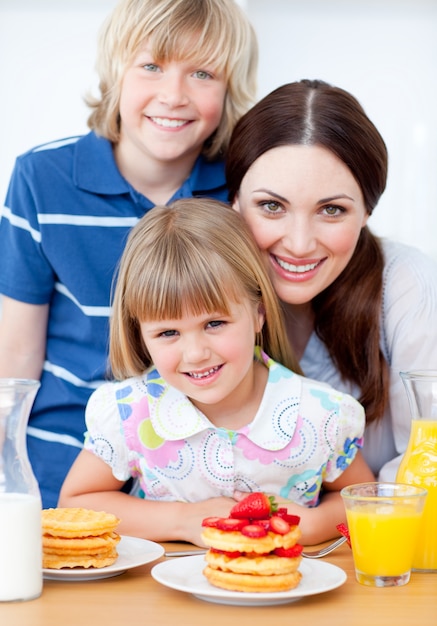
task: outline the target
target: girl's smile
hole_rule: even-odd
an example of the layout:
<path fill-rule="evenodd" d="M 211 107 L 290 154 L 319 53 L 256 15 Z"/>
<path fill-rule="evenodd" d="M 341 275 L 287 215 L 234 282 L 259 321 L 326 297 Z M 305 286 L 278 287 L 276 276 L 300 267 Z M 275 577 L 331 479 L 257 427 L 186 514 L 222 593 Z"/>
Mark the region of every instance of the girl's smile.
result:
<path fill-rule="evenodd" d="M 247 300 L 241 303 L 230 303 L 230 311 L 229 315 L 207 313 L 196 315 L 188 313 L 180 319 L 173 320 L 145 321 L 140 324 L 142 336 L 152 361 L 163 378 L 170 384 L 183 393 L 216 425 L 232 424 L 235 429 L 235 420 L 245 422 L 246 416 L 255 414 L 267 380 L 267 371 L 265 367 L 254 360 L 255 334 L 261 330 L 263 323 L 263 314 L 258 312 Z"/>

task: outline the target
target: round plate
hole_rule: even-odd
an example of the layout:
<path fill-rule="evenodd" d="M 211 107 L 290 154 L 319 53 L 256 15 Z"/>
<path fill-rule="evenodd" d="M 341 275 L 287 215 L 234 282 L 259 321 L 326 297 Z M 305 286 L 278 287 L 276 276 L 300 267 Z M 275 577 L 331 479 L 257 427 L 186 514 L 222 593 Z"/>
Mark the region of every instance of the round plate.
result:
<path fill-rule="evenodd" d="M 126 536 L 121 536 L 121 540 L 117 546 L 118 557 L 114 564 L 110 566 L 102 568 L 84 568 L 78 567 L 74 568 L 54 569 L 43 569 L 43 578 L 49 580 L 84 581 L 107 578 L 119 575 L 132 568 L 140 566 L 158 559 L 164 554 L 164 549 L 161 545 L 154 542 L 138 538 Z"/>
<path fill-rule="evenodd" d="M 295 601 L 305 596 L 326 592 L 341 586 L 347 579 L 346 573 L 340 568 L 329 563 L 315 560 L 302 559 L 299 570 L 302 574 L 302 579 L 297 587 L 289 591 L 270 593 L 250 593 L 230 591 L 212 586 L 204 576 L 202 572 L 205 566 L 204 556 L 192 556 L 190 557 L 178 557 L 155 565 L 151 572 L 153 578 L 161 584 L 174 589 L 192 594 L 198 598 L 207 601 L 217 603 L 243 606 L 272 605 L 284 604 Z"/>

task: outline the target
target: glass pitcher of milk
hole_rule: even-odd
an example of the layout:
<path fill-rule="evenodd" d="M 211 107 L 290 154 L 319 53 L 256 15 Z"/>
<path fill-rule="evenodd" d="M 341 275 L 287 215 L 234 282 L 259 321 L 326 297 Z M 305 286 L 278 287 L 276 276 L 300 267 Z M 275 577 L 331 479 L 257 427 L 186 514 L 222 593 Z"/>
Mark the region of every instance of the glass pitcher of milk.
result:
<path fill-rule="evenodd" d="M 29 600 L 37 597 L 41 594 L 43 581 L 42 568 L 41 499 L 39 488 L 28 458 L 26 443 L 26 429 L 32 405 L 40 385 L 39 381 L 26 379 L 0 378 L 0 601 L 10 601 Z"/>

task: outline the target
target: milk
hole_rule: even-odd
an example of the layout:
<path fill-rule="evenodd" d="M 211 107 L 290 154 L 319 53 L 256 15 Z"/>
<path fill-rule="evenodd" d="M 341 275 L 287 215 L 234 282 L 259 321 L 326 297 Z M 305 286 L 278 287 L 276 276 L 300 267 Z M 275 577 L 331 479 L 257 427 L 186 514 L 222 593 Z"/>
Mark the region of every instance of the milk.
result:
<path fill-rule="evenodd" d="M 0 493 L 0 601 L 29 600 L 37 597 L 41 594 L 43 581 L 42 574 L 42 545 L 41 522 L 41 503 L 39 498 L 32 495 L 17 493 Z"/>

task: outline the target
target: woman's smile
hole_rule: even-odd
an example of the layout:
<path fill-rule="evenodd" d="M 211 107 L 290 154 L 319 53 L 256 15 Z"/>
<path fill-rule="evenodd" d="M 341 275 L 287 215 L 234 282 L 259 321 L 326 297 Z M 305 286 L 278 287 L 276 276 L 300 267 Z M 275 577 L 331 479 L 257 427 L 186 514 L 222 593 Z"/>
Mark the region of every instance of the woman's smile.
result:
<path fill-rule="evenodd" d="M 243 216 L 249 225 L 259 246 L 269 261 L 270 273 L 276 292 L 283 302 L 296 305 L 307 303 L 335 281 L 348 264 L 356 246 L 361 230 L 366 223 L 368 216 L 360 187 L 346 165 L 330 151 L 318 145 L 286 145 L 269 150 L 260 156 L 251 166 L 244 177 L 234 206 Z"/>

